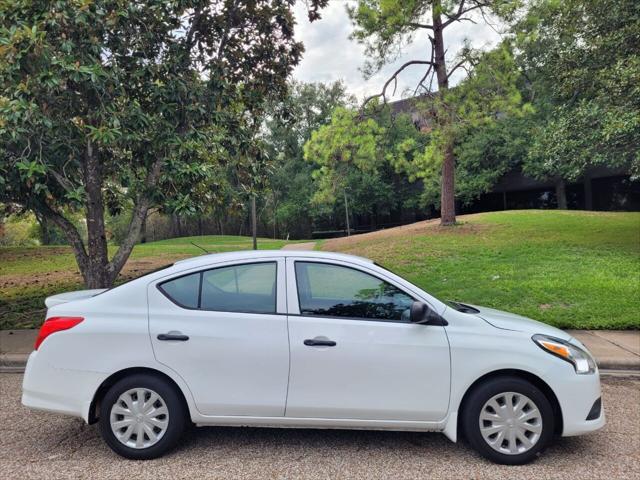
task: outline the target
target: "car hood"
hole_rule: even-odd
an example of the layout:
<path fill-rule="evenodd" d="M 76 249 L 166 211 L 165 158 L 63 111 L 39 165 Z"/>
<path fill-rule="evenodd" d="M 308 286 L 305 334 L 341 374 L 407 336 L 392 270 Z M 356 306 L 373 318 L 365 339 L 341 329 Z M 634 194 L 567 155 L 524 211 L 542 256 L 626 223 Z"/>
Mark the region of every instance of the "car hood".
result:
<path fill-rule="evenodd" d="M 531 334 L 544 334 L 569 341 L 572 337 L 564 331 L 546 324 L 515 314 L 494 309 L 475 305 L 469 305 L 480 311 L 477 315 L 493 326 L 497 328 L 508 330 L 519 331 Z"/>

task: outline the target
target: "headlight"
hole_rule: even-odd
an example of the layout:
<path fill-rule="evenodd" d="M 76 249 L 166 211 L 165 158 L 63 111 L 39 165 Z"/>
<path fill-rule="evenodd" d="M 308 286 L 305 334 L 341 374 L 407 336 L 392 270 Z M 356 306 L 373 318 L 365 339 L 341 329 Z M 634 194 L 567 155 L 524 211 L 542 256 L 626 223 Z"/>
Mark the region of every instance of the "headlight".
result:
<path fill-rule="evenodd" d="M 572 364 L 577 374 L 590 374 L 596 372 L 596 363 L 590 354 L 584 350 L 564 340 L 549 336 L 537 334 L 532 337 L 533 341 L 544 350 Z"/>

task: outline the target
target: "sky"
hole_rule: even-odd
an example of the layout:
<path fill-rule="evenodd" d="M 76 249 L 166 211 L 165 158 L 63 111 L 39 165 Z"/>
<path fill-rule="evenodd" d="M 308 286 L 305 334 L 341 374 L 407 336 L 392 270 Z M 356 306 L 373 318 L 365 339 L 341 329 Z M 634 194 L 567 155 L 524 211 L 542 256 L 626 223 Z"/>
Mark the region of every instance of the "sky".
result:
<path fill-rule="evenodd" d="M 365 61 L 364 46 L 349 38 L 353 28 L 345 8 L 350 0 L 330 0 L 328 7 L 321 11 L 322 18 L 312 23 L 308 21 L 304 1 L 297 2 L 294 11 L 297 23 L 296 28 L 296 38 L 304 43 L 305 51 L 302 61 L 294 70 L 293 79 L 305 82 L 331 82 L 342 79 L 347 86 L 349 92 L 361 100 L 366 97 L 380 92 L 384 83 L 395 70 L 406 61 L 414 59 L 427 59 L 431 52 L 425 32 L 417 35 L 411 44 L 406 47 L 397 61 L 386 66 L 369 80 L 365 80 L 361 71 Z M 476 25 L 466 21 L 453 24 L 445 30 L 445 45 L 447 49 L 447 60 L 452 60 L 466 37 L 473 39 L 472 46 L 476 48 L 488 48 L 500 41 L 500 35 L 480 18 Z M 400 76 L 395 96 L 391 96 L 392 89 L 388 89 L 388 99 L 398 99 L 411 96 L 418 82 L 425 71 L 423 65 L 416 65 L 407 68 Z M 460 69 L 451 80 L 452 85 L 459 81 L 463 73 Z"/>

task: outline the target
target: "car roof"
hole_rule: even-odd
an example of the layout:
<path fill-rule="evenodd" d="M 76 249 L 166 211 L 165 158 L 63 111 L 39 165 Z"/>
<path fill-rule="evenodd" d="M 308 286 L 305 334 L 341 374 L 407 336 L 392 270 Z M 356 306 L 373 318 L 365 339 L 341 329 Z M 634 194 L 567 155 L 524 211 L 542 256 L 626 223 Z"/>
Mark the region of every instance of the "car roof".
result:
<path fill-rule="evenodd" d="M 301 250 L 246 250 L 240 251 L 206 254 L 181 260 L 175 262 L 175 266 L 188 267 L 196 267 L 201 264 L 206 265 L 215 262 L 280 257 L 297 257 L 325 259 L 333 259 L 350 261 L 358 263 L 362 263 L 373 264 L 372 260 L 362 257 L 342 253 Z"/>

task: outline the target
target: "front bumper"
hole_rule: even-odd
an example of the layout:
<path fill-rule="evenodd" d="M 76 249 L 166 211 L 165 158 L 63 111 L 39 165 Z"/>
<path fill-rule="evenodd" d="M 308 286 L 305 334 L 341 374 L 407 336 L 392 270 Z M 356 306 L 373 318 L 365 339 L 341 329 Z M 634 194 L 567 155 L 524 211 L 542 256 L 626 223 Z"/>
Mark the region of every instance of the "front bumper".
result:
<path fill-rule="evenodd" d="M 594 413 L 594 405 L 601 397 L 601 391 L 599 374 L 579 375 L 574 372 L 570 365 L 571 371 L 562 376 L 562 380 L 551 386 L 556 395 L 561 409 L 563 420 L 562 436 L 575 436 L 599 430 L 605 425 L 605 417 L 604 407 L 602 403 L 598 417 Z"/>
<path fill-rule="evenodd" d="M 108 377 L 104 373 L 76 370 L 54 368 L 43 358 L 38 358 L 38 351 L 33 351 L 29 356 L 25 371 L 22 388 L 22 404 L 26 407 L 69 415 L 82 418 L 88 422 L 89 409 L 95 393 L 100 385 Z"/>

